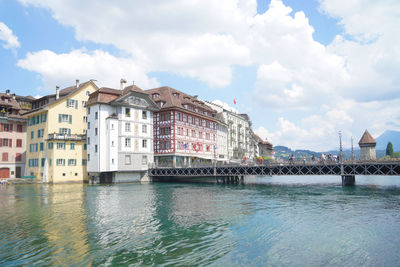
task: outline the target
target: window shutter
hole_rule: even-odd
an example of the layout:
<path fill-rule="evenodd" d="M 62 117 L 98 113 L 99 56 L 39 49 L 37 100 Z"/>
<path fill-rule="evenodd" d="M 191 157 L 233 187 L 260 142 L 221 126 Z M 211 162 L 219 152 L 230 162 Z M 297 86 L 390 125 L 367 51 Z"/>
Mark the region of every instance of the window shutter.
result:
<path fill-rule="evenodd" d="M 0 147 L 2 147 L 3 141 L 2 137 L 1 139 L 0 137 Z"/>
<path fill-rule="evenodd" d="M 59 114 L 59 123 L 61 123 L 61 118 L 62 120 L 61 114 Z"/>
<path fill-rule="evenodd" d="M 1 123 L 0 131 L 2 132 L 3 130 L 3 123 Z"/>
<path fill-rule="evenodd" d="M 69 124 L 72 124 L 72 115 L 69 115 Z"/>
<path fill-rule="evenodd" d="M 10 132 L 14 131 L 13 130 L 13 124 L 10 124 Z"/>
<path fill-rule="evenodd" d="M 68 135 L 71 135 L 71 129 L 68 129 Z"/>
<path fill-rule="evenodd" d="M 67 99 L 66 104 L 67 109 L 69 106 L 69 99 Z"/>
<path fill-rule="evenodd" d="M 12 147 L 12 139 L 9 139 L 9 147 Z"/>
<path fill-rule="evenodd" d="M 77 110 L 78 106 L 78 101 L 75 100 L 75 107 Z"/>

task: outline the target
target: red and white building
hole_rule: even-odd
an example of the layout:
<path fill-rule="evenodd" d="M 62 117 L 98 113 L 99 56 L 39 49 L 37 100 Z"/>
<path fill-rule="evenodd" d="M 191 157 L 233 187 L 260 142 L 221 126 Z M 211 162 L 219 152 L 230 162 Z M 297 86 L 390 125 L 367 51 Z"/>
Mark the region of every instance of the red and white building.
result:
<path fill-rule="evenodd" d="M 160 108 L 160 110 L 154 113 L 153 127 L 154 135 L 154 154 L 156 163 L 161 165 L 165 164 L 177 166 L 185 166 L 210 162 L 216 158 L 217 127 L 216 112 L 202 101 L 198 100 L 196 96 L 191 96 L 170 87 L 161 87 L 145 91 Z"/>
<path fill-rule="evenodd" d="M 4 93 L 0 93 L 0 178 L 20 178 L 25 175 L 25 165 L 26 143 L 26 117 L 21 115 L 28 110 L 31 109 L 34 98 L 30 96 L 29 97 L 17 96 L 14 94 L 10 94 L 9 89 Z"/>

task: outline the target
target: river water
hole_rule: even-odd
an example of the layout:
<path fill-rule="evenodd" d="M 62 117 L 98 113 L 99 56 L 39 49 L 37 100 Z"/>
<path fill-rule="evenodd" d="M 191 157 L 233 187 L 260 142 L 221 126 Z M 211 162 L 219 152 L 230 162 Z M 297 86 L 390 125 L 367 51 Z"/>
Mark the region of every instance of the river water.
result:
<path fill-rule="evenodd" d="M 58 185 L 20 185 L 0 187 L 0 266 L 39 265 L 61 266 L 70 265 L 203 265 L 226 266 L 344 266 L 400 266 L 400 177 L 356 177 L 357 187 L 341 187 L 339 177 L 278 177 L 248 178 L 245 185 L 224 185 L 193 183 L 165 183 L 100 185 L 92 186 L 72 184 Z"/>

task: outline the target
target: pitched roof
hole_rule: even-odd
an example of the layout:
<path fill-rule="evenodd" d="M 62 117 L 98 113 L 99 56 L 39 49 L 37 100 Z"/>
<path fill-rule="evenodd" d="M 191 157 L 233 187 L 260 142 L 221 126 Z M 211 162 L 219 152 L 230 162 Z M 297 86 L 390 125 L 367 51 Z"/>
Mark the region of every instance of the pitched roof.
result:
<path fill-rule="evenodd" d="M 174 107 L 185 109 L 185 105 L 190 105 L 194 107 L 208 112 L 210 115 L 216 113 L 216 111 L 197 98 L 197 96 L 192 96 L 184 93 L 176 89 L 167 86 L 156 88 L 143 91 L 150 95 L 153 100 L 157 103 L 163 100 L 164 104 L 160 109 L 164 109 Z"/>
<path fill-rule="evenodd" d="M 21 114 L 25 111 L 26 107 L 21 107 L 21 102 L 32 102 L 33 97 L 29 96 L 29 97 L 22 96 L 8 93 L 0 93 L 0 107 L 3 109 L 8 110 L 7 112 L 7 117 L 24 118 Z M 11 108 L 11 112 L 9 111 L 10 107 Z"/>
<path fill-rule="evenodd" d="M 365 129 L 365 131 L 362 137 L 359 142 L 359 145 L 376 145 L 376 141 L 375 140 L 370 134 L 367 129 L 366 131 Z"/>
<path fill-rule="evenodd" d="M 79 90 L 88 84 L 91 83 L 97 88 L 97 87 L 92 80 L 88 81 L 80 84 L 79 85 L 78 87 L 74 85 L 74 86 L 67 87 L 59 91 L 59 97 L 60 98 L 56 99 L 56 94 L 53 94 L 47 95 L 33 101 L 33 106 L 32 110 L 27 111 L 24 115 L 27 114 L 40 110 L 52 104 L 60 101 L 66 98 Z M 38 107 L 35 107 L 35 104 L 38 105 Z"/>

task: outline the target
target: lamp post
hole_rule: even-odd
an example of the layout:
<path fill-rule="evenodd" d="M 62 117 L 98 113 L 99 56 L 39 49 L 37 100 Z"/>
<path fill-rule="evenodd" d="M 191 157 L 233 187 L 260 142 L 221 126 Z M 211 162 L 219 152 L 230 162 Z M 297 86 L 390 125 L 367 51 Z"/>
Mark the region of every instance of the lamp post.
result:
<path fill-rule="evenodd" d="M 342 137 L 342 132 L 343 131 L 339 130 L 338 135 L 339 135 L 340 149 L 340 156 L 339 154 L 340 158 L 340 163 L 344 162 L 343 161 L 343 152 Z"/>

